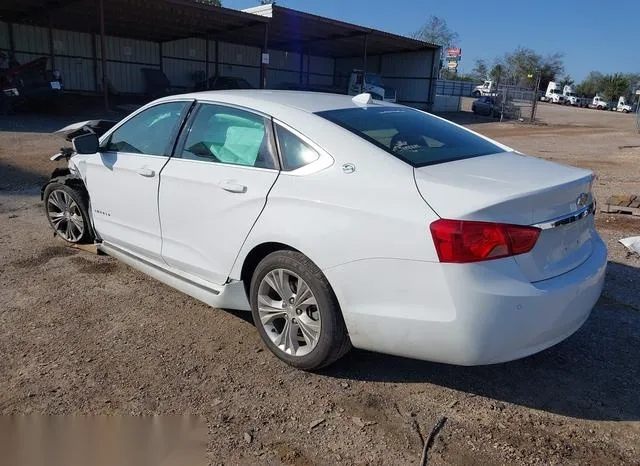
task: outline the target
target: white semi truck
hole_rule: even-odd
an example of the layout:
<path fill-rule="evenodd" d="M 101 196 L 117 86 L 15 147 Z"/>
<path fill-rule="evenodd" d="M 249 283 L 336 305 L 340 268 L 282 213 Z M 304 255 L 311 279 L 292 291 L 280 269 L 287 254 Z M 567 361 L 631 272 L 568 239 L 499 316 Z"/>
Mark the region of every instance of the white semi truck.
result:
<path fill-rule="evenodd" d="M 542 96 L 540 100 L 552 103 L 561 104 L 565 104 L 565 97 L 562 92 L 558 87 L 557 82 L 550 81 L 548 85 L 544 96 Z"/>
<path fill-rule="evenodd" d="M 593 97 L 592 103 L 588 105 L 588 107 L 593 109 L 604 110 L 608 109 L 609 106 L 606 100 L 596 94 L 597 95 Z"/>
<path fill-rule="evenodd" d="M 611 110 L 620 112 L 625 113 L 630 113 L 632 110 L 632 106 L 626 103 L 626 99 L 624 96 L 620 96 L 619 98 L 616 106 L 612 106 Z"/>
<path fill-rule="evenodd" d="M 578 96 L 576 94 L 573 89 L 571 85 L 565 85 L 563 88 L 563 95 L 565 99 L 565 104 L 575 106 L 579 106 L 580 104 L 580 100 Z"/>

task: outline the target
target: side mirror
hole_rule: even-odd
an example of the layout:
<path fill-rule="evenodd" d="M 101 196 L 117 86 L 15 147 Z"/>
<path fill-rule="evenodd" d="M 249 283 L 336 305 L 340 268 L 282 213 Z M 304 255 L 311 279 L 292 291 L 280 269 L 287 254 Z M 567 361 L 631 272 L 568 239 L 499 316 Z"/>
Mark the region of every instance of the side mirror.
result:
<path fill-rule="evenodd" d="M 72 143 L 74 150 L 79 154 L 94 154 L 98 152 L 99 148 L 99 144 L 98 135 L 91 133 L 87 133 L 73 138 Z"/>

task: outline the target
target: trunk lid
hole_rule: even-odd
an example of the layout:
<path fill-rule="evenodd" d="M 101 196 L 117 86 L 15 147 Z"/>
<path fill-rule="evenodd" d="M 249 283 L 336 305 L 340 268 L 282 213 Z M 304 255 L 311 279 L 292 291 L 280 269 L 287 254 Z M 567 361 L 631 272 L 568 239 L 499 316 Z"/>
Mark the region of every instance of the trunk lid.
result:
<path fill-rule="evenodd" d="M 570 215 L 583 209 L 578 199 L 583 193 L 589 196 L 587 204 L 591 203 L 591 187 L 593 176 L 590 171 L 561 165 L 540 159 L 510 152 L 489 155 L 422 167 L 414 170 L 416 184 L 420 194 L 441 218 L 471 220 L 526 225 L 534 225 Z M 567 272 L 583 263 L 591 254 L 596 233 L 592 214 L 577 221 L 543 230 L 533 250 L 528 253 L 514 256 L 524 276 L 532 282 L 544 280 Z"/>

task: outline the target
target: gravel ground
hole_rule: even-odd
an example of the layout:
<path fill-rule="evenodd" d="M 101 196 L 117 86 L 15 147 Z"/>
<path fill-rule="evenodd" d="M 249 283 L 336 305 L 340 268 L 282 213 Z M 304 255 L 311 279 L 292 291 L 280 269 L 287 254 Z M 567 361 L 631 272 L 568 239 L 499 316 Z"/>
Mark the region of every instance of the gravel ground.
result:
<path fill-rule="evenodd" d="M 448 418 L 431 451 L 430 464 L 640 464 L 640 291 L 640 258 L 629 256 L 617 240 L 625 236 L 640 235 L 640 218 L 598 214 L 597 225 L 609 248 L 610 264 L 604 293 L 585 326 L 568 340 L 540 354 L 519 361 L 493 366 L 464 368 L 354 351 L 334 366 L 316 375 L 288 368 L 264 349 L 248 314 L 214 310 L 106 256 L 96 256 L 63 246 L 52 234 L 44 217 L 38 187 L 54 166 L 47 158 L 61 143 L 49 134 L 52 118 L 19 118 L 0 122 L 0 178 L 0 413 L 87 414 L 201 414 L 208 426 L 207 460 L 212 464 L 418 464 L 423 441 L 440 415 Z M 458 115 L 474 129 L 520 150 L 562 163 L 591 168 L 598 176 L 594 192 L 601 202 L 614 192 L 640 192 L 638 164 L 640 139 L 632 116 L 541 104 L 539 115 L 546 125 L 503 124 Z"/>

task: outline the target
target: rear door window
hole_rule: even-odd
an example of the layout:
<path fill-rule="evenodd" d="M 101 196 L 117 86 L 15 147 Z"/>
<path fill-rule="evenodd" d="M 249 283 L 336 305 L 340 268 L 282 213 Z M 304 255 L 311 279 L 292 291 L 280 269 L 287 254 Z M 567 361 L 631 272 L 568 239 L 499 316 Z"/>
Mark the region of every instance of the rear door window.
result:
<path fill-rule="evenodd" d="M 318 115 L 341 126 L 377 146 L 396 157 L 415 167 L 430 165 L 502 152 L 500 147 L 453 124 L 423 112 L 405 107 L 381 106 L 369 106 L 319 112 Z"/>
<path fill-rule="evenodd" d="M 199 108 L 187 135 L 181 155 L 182 158 L 204 161 L 261 168 L 276 168 L 275 157 L 271 144 L 267 127 L 271 122 L 266 118 L 248 111 L 222 105 L 208 104 L 202 104 Z"/>

